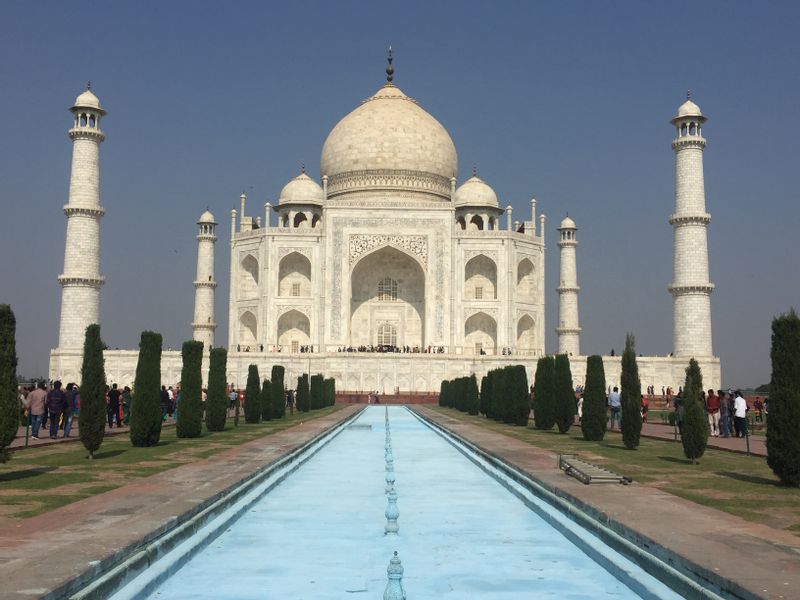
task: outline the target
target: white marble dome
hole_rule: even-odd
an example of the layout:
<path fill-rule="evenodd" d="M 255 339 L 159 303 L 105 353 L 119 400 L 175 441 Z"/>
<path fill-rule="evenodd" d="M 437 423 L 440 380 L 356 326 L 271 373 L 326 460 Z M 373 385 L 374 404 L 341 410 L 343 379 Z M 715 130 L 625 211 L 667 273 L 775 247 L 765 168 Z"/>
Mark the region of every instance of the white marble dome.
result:
<path fill-rule="evenodd" d="M 560 223 L 559 229 L 577 229 L 576 224 L 573 219 L 568 216 L 566 216 Z"/>
<path fill-rule="evenodd" d="M 305 204 L 324 204 L 324 193 L 322 188 L 304 172 L 288 182 L 280 192 L 279 201 L 279 205 L 294 203 Z"/>
<path fill-rule="evenodd" d="M 100 104 L 98 97 L 89 89 L 87 89 L 76 98 L 73 108 L 90 108 L 104 112 Z"/>
<path fill-rule="evenodd" d="M 394 85 L 387 84 L 341 120 L 328 135 L 322 150 L 320 167 L 322 175 L 332 178 L 345 173 L 372 171 L 410 171 L 436 175 L 448 180 L 457 174 L 457 153 L 451 138 L 443 126 L 432 116 Z"/>
<path fill-rule="evenodd" d="M 492 188 L 476 175 L 473 175 L 458 188 L 455 193 L 454 203 L 456 207 L 467 206 L 489 206 L 494 208 L 498 208 L 498 200 L 496 194 Z"/>
<path fill-rule="evenodd" d="M 212 224 L 216 225 L 217 223 L 213 214 L 207 209 L 200 217 L 197 224 Z"/>
<path fill-rule="evenodd" d="M 702 113 L 699 106 L 692 101 L 687 99 L 678 109 L 677 113 L 676 118 L 691 117 L 701 117 Z"/>

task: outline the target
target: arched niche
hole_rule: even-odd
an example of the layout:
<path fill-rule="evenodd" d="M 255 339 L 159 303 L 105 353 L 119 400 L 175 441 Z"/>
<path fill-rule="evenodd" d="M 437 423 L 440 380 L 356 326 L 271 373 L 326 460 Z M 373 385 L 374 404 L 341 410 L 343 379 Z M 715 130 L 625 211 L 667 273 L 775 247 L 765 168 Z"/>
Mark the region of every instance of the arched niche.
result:
<path fill-rule="evenodd" d="M 255 351 L 258 337 L 258 331 L 257 320 L 254 314 L 250 311 L 246 311 L 239 317 L 239 344 L 242 351 L 245 351 L 248 347 L 251 351 Z"/>
<path fill-rule="evenodd" d="M 306 214 L 298 211 L 294 218 L 293 224 L 294 228 L 298 228 L 302 227 L 304 228 L 309 226 L 308 220 Z"/>
<path fill-rule="evenodd" d="M 298 252 L 291 252 L 280 260 L 278 278 L 279 278 L 278 287 L 279 296 L 286 297 L 292 296 L 299 297 L 311 297 L 311 262 L 307 257 Z"/>
<path fill-rule="evenodd" d="M 420 264 L 409 255 L 395 248 L 387 246 L 374 251 L 360 259 L 351 272 L 350 344 L 354 346 L 378 344 L 378 327 L 388 323 L 396 328 L 396 345 L 422 348 L 424 343 L 425 296 L 425 274 Z"/>
<path fill-rule="evenodd" d="M 482 216 L 478 215 L 474 215 L 470 221 L 470 230 L 475 230 L 482 231 L 484 228 L 484 221 Z"/>
<path fill-rule="evenodd" d="M 458 227 L 458 228 L 462 230 L 466 230 L 467 225 L 464 216 L 459 216 L 456 222 Z"/>
<path fill-rule="evenodd" d="M 519 320 L 517 326 L 517 350 L 520 352 L 525 352 L 529 353 L 533 351 L 535 346 L 535 323 L 533 319 L 530 315 L 524 315 Z"/>
<path fill-rule="evenodd" d="M 258 296 L 259 284 L 259 267 L 258 260 L 253 256 L 249 254 L 241 260 L 241 274 L 239 280 L 239 298 L 252 298 Z"/>
<path fill-rule="evenodd" d="M 465 266 L 465 299 L 472 300 L 490 299 L 491 300 L 496 299 L 497 277 L 497 268 L 495 262 L 483 254 L 479 254 L 468 261 Z"/>
<path fill-rule="evenodd" d="M 535 269 L 531 259 L 525 258 L 518 263 L 517 270 L 517 302 L 535 303 L 535 291 L 536 287 L 535 276 Z"/>
<path fill-rule="evenodd" d="M 480 354 L 482 349 L 486 354 L 492 355 L 496 353 L 497 326 L 496 322 L 492 317 L 483 312 L 478 312 L 467 319 L 464 326 L 465 344 L 466 353 Z"/>
<path fill-rule="evenodd" d="M 310 323 L 308 317 L 299 311 L 293 309 L 280 316 L 277 325 L 277 333 L 278 343 L 282 350 L 295 352 L 299 351 L 299 346 L 311 345 L 310 336 Z"/>

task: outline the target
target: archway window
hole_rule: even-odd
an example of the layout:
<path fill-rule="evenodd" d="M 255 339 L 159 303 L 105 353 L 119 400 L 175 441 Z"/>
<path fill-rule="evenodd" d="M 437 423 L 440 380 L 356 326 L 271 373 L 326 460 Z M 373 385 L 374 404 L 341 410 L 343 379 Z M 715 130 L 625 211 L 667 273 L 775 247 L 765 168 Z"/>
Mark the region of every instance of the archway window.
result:
<path fill-rule="evenodd" d="M 80 120 L 80 124 L 81 126 L 85 126 L 87 123 L 87 115 L 85 114 L 81 114 Z"/>
<path fill-rule="evenodd" d="M 378 301 L 397 301 L 397 281 L 389 277 L 387 277 L 378 282 Z"/>
<path fill-rule="evenodd" d="M 463 216 L 457 219 L 457 223 L 461 230 L 466 230 L 466 222 Z"/>
<path fill-rule="evenodd" d="M 480 215 L 476 215 L 471 218 L 470 224 L 474 226 L 475 229 L 483 231 L 484 225 L 483 219 Z"/>
<path fill-rule="evenodd" d="M 380 346 L 397 346 L 397 329 L 391 324 L 385 323 L 379 326 L 377 334 L 377 344 Z"/>
<path fill-rule="evenodd" d="M 319 214 L 315 214 L 312 219 L 312 228 L 316 228 L 319 224 L 321 220 L 321 216 Z"/>
<path fill-rule="evenodd" d="M 307 226 L 308 224 L 306 215 L 303 213 L 297 213 L 294 218 L 294 222 L 293 224 L 296 229 L 302 226 Z"/>

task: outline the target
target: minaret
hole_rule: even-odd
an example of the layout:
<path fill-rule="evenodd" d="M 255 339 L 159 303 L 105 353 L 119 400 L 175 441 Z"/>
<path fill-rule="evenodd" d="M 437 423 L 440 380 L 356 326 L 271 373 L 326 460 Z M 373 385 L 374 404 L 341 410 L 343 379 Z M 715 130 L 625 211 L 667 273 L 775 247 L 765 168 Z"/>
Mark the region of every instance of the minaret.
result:
<path fill-rule="evenodd" d="M 707 120 L 687 93 L 687 101 L 681 105 L 671 123 L 676 127 L 677 137 L 672 143 L 676 158 L 675 191 L 675 211 L 668 222 L 673 226 L 674 240 L 674 276 L 669 289 L 674 299 L 673 338 L 673 351 L 675 356 L 686 357 L 712 357 L 712 337 L 710 307 L 710 295 L 715 287 L 709 280 L 707 238 L 707 227 L 711 217 L 705 209 L 703 162 L 703 152 L 707 142 L 702 136 L 702 124 Z"/>
<path fill-rule="evenodd" d="M 100 127 L 100 121 L 107 114 L 87 83 L 87 90 L 78 96 L 71 110 L 75 119 L 68 135 L 73 142 L 73 150 L 68 204 L 63 207 L 67 218 L 67 226 L 63 273 L 57 278 L 62 287 L 62 297 L 58 348 L 83 348 L 86 327 L 100 322 L 99 310 L 100 290 L 105 280 L 100 274 L 100 221 L 105 211 L 100 205 L 99 191 L 100 183 L 99 158 L 99 145 L 106 138 Z"/>
<path fill-rule="evenodd" d="M 576 237 L 577 228 L 575 222 L 567 215 L 558 228 L 560 235 L 558 244 L 560 251 L 560 283 L 557 289 L 559 296 L 559 325 L 556 329 L 558 336 L 558 353 L 574 356 L 580 356 L 580 335 L 578 303 L 578 293 L 580 288 L 577 284 L 576 255 L 576 248 L 578 244 Z"/>
<path fill-rule="evenodd" d="M 215 230 L 217 223 L 212 213 L 207 209 L 201 216 L 197 223 L 199 228 L 198 235 L 197 276 L 194 284 L 195 290 L 195 302 L 194 321 L 192 322 L 193 340 L 204 342 L 204 350 L 210 349 L 214 343 L 214 334 L 216 327 L 214 319 L 214 291 L 217 285 L 214 275 L 214 245 L 217 238 Z"/>

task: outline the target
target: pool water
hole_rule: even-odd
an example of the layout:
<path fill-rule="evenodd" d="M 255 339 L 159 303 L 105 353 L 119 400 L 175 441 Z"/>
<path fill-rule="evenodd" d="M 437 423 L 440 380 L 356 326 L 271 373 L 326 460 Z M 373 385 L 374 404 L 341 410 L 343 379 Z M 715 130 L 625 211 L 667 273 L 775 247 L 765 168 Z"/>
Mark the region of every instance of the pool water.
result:
<path fill-rule="evenodd" d="M 183 565 L 173 565 L 174 574 L 149 595 L 143 595 L 135 581 L 112 597 L 116 600 L 135 598 L 203 600 L 381 598 L 387 582 L 386 567 L 395 550 L 404 566 L 403 586 L 409 600 L 425 598 L 506 599 L 681 598 L 608 547 L 621 571 L 635 573 L 640 596 L 621 582 L 610 569 L 603 568 L 535 512 L 404 407 L 388 407 L 399 511 L 399 535 L 385 536 L 385 408 L 372 406 L 286 479 L 248 508 L 246 513 Z"/>

